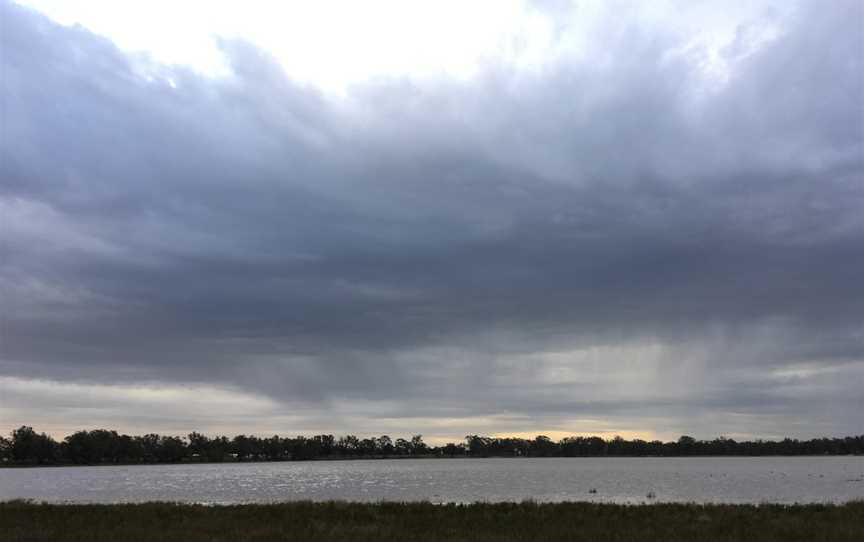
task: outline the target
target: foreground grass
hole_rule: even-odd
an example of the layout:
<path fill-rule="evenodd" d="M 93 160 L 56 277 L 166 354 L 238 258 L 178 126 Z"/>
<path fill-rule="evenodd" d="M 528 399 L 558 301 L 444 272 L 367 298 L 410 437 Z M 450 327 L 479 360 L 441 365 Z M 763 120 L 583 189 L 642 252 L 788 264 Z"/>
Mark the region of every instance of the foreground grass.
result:
<path fill-rule="evenodd" d="M 0 504 L 0 538 L 3 542 L 52 540 L 67 541 L 253 541 L 274 540 L 297 541 L 581 541 L 731 541 L 735 540 L 796 541 L 864 541 L 864 501 L 842 505 L 718 505 L 662 504 L 634 506 L 586 503 L 437 505 L 426 503 L 392 503 L 370 504 L 337 502 L 323 503 L 304 502 L 263 505 L 208 506 L 164 503 L 109 505 L 52 505 L 13 501 Z"/>

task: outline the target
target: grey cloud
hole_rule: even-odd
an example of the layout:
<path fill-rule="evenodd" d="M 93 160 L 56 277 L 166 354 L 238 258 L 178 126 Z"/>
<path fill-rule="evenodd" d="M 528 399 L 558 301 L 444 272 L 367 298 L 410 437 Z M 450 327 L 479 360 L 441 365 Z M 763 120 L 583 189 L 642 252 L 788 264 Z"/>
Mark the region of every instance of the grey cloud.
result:
<path fill-rule="evenodd" d="M 274 398 L 338 410 L 340 400 L 382 401 L 404 416 L 508 415 L 546 421 L 645 409 L 676 429 L 691 411 L 770 414 L 807 417 L 806 404 L 832 403 L 839 431 L 862 431 L 849 381 L 864 379 L 864 249 L 864 123 L 860 4 L 840 1 L 831 8 L 805 2 L 776 38 L 752 52 L 741 42 L 726 51 L 732 72 L 727 83 L 708 79 L 674 34 L 605 19 L 609 38 L 587 53 L 603 53 L 603 62 L 564 55 L 542 70 L 528 73 L 491 60 L 472 81 L 380 79 L 354 86 L 340 99 L 287 79 L 274 59 L 246 42 L 220 41 L 234 75 L 217 80 L 118 51 L 112 43 L 81 28 L 60 27 L 32 11 L 3 2 L 2 69 L 6 114 L 0 152 L 0 202 L 4 216 L 1 279 L 5 307 L 0 375 L 97 383 L 180 382 L 234 386 Z M 690 389 L 680 397 L 659 380 L 639 389 L 640 368 L 608 354 L 593 374 L 599 381 L 632 371 L 627 384 L 557 385 L 539 378 L 549 361 L 524 362 L 525 354 L 581 351 L 618 345 L 632 350 L 656 343 L 666 345 L 666 358 L 655 362 L 665 378 Z M 769 372 L 803 363 L 849 368 L 849 380 L 816 383 L 805 401 L 788 392 Z M 742 368 L 754 371 L 746 382 L 734 376 Z"/>

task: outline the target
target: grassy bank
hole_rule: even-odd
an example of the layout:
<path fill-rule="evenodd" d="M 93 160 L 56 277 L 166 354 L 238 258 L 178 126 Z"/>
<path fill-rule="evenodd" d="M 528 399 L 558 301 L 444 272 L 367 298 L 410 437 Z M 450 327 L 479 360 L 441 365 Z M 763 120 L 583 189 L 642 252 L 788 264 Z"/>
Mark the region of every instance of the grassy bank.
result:
<path fill-rule="evenodd" d="M 582 503 L 540 504 L 525 503 L 511 504 L 436 505 L 425 503 L 398 504 L 322 503 L 290 503 L 267 505 L 208 506 L 155 503 L 132 505 L 54 505 L 8 502 L 0 504 L 0 538 L 3 542 L 49 540 L 198 541 L 257 541 L 262 540 L 311 541 L 534 541 L 577 540 L 654 541 L 724 541 L 741 540 L 792 541 L 864 541 L 864 501 L 836 506 L 828 505 L 704 505 L 665 504 L 634 506 Z"/>

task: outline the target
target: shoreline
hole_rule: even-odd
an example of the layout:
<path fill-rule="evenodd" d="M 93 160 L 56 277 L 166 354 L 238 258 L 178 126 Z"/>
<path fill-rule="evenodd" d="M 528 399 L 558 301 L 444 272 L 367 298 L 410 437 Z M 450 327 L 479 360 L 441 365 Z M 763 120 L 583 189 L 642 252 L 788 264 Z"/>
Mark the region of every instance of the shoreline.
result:
<path fill-rule="evenodd" d="M 131 542 L 157 540 L 202 541 L 206 540 L 369 541 L 391 540 L 420 541 L 520 541 L 571 540 L 720 541 L 743 540 L 798 541 L 812 540 L 857 541 L 864 537 L 864 500 L 838 504 L 676 504 L 672 503 L 620 504 L 578 502 L 544 503 L 539 502 L 450 504 L 384 502 L 368 503 L 336 501 L 230 505 L 184 504 L 157 502 L 134 504 L 50 504 L 19 501 L 0 502 L 0 539 L 10 542 L 29 540 L 122 540 Z"/>

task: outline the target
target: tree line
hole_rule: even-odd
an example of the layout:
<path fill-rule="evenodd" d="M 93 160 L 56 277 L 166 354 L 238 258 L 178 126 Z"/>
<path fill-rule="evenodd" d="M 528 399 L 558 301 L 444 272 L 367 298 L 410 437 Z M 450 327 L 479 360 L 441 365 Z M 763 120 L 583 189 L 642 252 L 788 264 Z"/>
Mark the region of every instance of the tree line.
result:
<path fill-rule="evenodd" d="M 24 426 L 12 431 L 9 438 L 0 437 L 0 465 L 54 465 L 73 464 L 88 465 L 111 464 L 250 461 L 274 461 L 355 458 L 414 457 L 583 457 L 610 456 L 755 456 L 768 455 L 864 455 L 864 436 L 833 438 L 740 441 L 722 437 L 711 440 L 699 440 L 686 436 L 670 442 L 623 439 L 619 437 L 607 440 L 597 437 L 574 436 L 555 441 L 543 435 L 530 439 L 469 435 L 461 442 L 435 446 L 427 445 L 419 434 L 407 439 L 386 436 L 361 438 L 351 435 L 336 438 L 332 435 L 299 436 L 293 437 L 240 435 L 230 438 L 223 436 L 210 437 L 194 432 L 185 437 L 151 434 L 132 436 L 105 429 L 77 431 L 58 442 L 46 433 L 38 433 L 32 427 Z"/>

